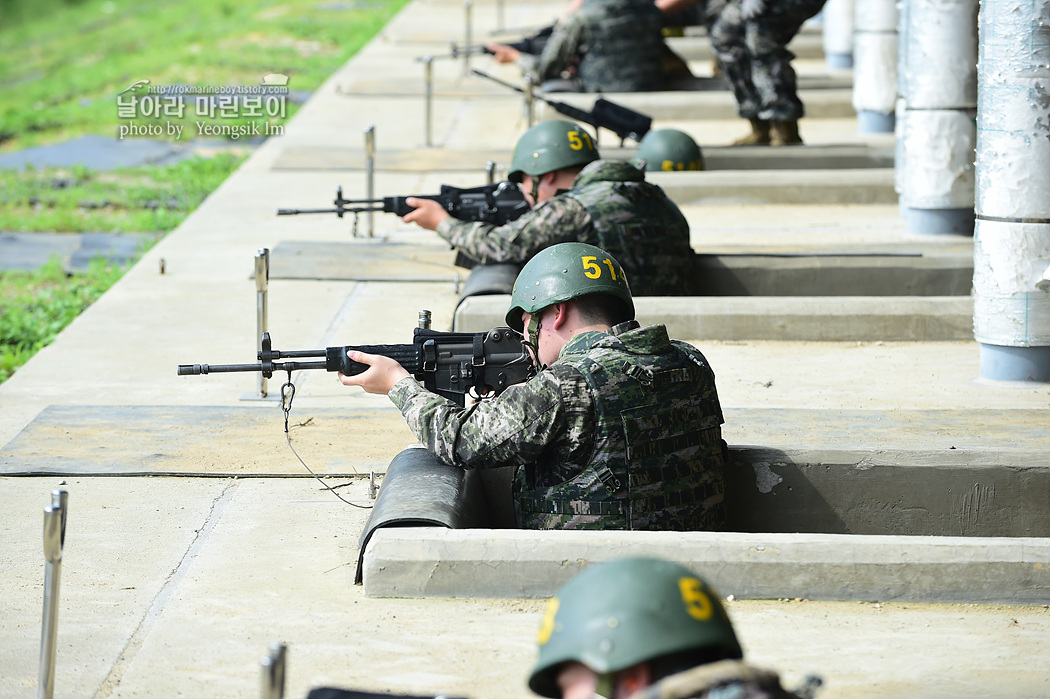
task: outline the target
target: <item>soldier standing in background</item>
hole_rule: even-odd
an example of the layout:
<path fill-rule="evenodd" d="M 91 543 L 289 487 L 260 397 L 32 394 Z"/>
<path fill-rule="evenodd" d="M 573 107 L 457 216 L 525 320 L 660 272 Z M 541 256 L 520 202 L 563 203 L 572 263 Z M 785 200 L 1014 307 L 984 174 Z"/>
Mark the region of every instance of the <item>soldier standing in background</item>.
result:
<path fill-rule="evenodd" d="M 693 253 L 689 239 L 689 226 L 683 214 L 658 186 L 644 181 L 644 170 L 626 161 L 601 161 L 590 134 L 574 122 L 555 120 L 536 124 L 518 140 L 512 158 L 508 179 L 521 184 L 533 210 L 502 226 L 481 222 L 461 221 L 450 216 L 439 203 L 428 199 L 408 198 L 406 203 L 417 208 L 402 218 L 434 231 L 479 264 L 523 264 L 539 251 L 556 243 L 575 241 L 590 243 L 610 252 L 624 266 L 638 295 L 689 295 Z"/>
<path fill-rule="evenodd" d="M 804 107 L 797 93 L 796 73 L 790 63 L 795 56 L 786 47 L 802 27 L 804 22 L 818 13 L 826 0 L 728 0 L 708 27 L 713 50 L 725 76 L 729 80 L 737 102 L 739 115 L 750 120 L 752 132 L 732 145 L 793 145 L 802 143 L 798 128 L 798 120 L 804 115 Z"/>
<path fill-rule="evenodd" d="M 516 280 L 506 321 L 513 329 L 524 331 L 542 368 L 534 378 L 466 408 L 424 389 L 395 359 L 352 351 L 349 358 L 371 367 L 357 376 L 339 375 L 343 384 L 390 397 L 422 445 L 445 464 L 466 469 L 518 466 L 514 492 L 516 522 L 525 529 L 568 529 L 715 530 L 724 527 L 724 466 L 727 452 L 719 429 L 723 421 L 713 372 L 701 352 L 687 343 L 669 339 L 664 325 L 641 327 L 634 319 L 634 302 L 622 267 L 603 250 L 583 243 L 565 243 L 542 250 L 524 267 Z"/>

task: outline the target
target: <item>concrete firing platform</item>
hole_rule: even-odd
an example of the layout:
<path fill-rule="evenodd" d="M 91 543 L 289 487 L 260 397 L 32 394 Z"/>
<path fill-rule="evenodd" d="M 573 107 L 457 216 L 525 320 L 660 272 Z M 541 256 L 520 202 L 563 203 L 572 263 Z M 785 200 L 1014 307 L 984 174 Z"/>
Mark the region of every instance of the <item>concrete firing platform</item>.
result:
<path fill-rule="evenodd" d="M 858 144 L 831 144 L 827 145 L 808 145 L 797 149 L 718 146 L 702 146 L 706 170 L 779 170 L 893 168 L 893 146 Z M 373 155 L 373 166 L 376 171 L 394 171 L 417 172 L 421 169 L 441 171 L 463 170 L 480 173 L 488 160 L 501 165 L 506 170 L 511 152 L 504 148 L 484 150 L 458 150 L 450 152 L 442 148 L 416 148 L 401 150 L 384 149 Z M 302 146 L 285 148 L 273 166 L 279 170 L 365 170 L 367 161 L 364 149 L 314 146 Z M 605 159 L 629 159 L 635 157 L 638 148 L 602 146 L 600 152 Z"/>
<path fill-rule="evenodd" d="M 423 134 L 422 98 L 339 94 L 338 86 L 376 79 L 422 81 L 422 68 L 397 38 L 432 30 L 435 43 L 460 37 L 461 3 L 415 0 L 378 37 L 315 92 L 280 136 L 265 143 L 179 227 L 159 243 L 106 294 L 0 388 L 0 445 L 6 464 L 55 475 L 0 475 L 0 596 L 0 695 L 34 697 L 42 594 L 41 511 L 59 485 L 71 491 L 60 614 L 56 696 L 259 696 L 259 657 L 275 639 L 289 643 L 288 697 L 322 685 L 400 692 L 523 699 L 543 604 L 523 599 L 372 599 L 351 582 L 367 512 L 341 502 L 308 475 L 284 442 L 283 415 L 273 401 L 246 401 L 258 377 L 242 374 L 178 377 L 178 363 L 250 362 L 255 354 L 254 252 L 287 244 L 350 242 L 351 222 L 326 216 L 277 218 L 276 207 L 326 206 L 338 183 L 328 169 L 286 170 L 275 167 L 287 148 L 360 148 L 362 128 L 376 123 L 378 150 L 420 148 Z M 879 492 L 896 522 L 917 525 L 940 510 L 956 513 L 944 521 L 962 528 L 1024 522 L 997 478 L 1025 458 L 1042 459 L 1050 388 L 980 382 L 977 345 L 970 339 L 950 342 L 817 342 L 693 339 L 714 366 L 733 451 L 769 468 L 741 474 L 784 501 L 810 483 L 844 525 L 879 521 L 877 510 L 835 509 L 830 494 Z M 779 559 L 792 577 L 801 561 L 827 571 L 792 602 L 734 599 L 727 607 L 750 660 L 782 671 L 789 687 L 812 671 L 826 678 L 822 699 L 912 696 L 1046 697 L 1050 680 L 1036 660 L 1050 654 L 1050 611 L 1039 605 L 875 603 L 909 583 L 928 590 L 936 579 L 905 577 L 898 549 L 873 568 L 859 565 L 847 543 L 822 561 L 801 557 L 805 538 L 781 533 L 786 540 Z M 338 344 L 408 342 L 420 307 L 433 310 L 435 328 L 449 328 L 457 294 L 450 283 L 275 278 L 270 280 L 269 329 L 277 348 L 302 349 Z M 347 474 L 326 481 L 350 502 L 368 505 L 367 467 L 387 461 L 409 443 L 389 400 L 346 389 L 324 371 L 297 374 L 291 443 L 312 470 Z M 911 244 L 891 204 L 834 203 L 738 205 L 703 201 L 685 206 L 697 252 L 749 248 Z M 519 97 L 493 94 L 484 98 L 435 98 L 434 140 L 449 151 L 508 151 L 526 127 Z M 734 114 L 718 120 L 703 99 L 718 96 L 729 114 L 728 94 L 695 93 L 666 108 L 658 126 L 684 126 L 705 144 L 728 143 L 746 127 Z M 481 172 L 428 172 L 422 161 L 419 171 L 379 171 L 376 193 L 430 192 L 441 183 L 476 186 Z M 856 134 L 853 116 L 818 118 L 821 96 L 813 91 L 801 132 L 809 144 L 882 143 Z M 924 468 L 952 483 L 925 514 L 880 487 Z M 506 26 L 540 26 L 564 8 L 561 1 L 507 6 Z M 377 233 L 426 250 L 441 244 L 433 235 L 377 215 Z M 977 556 L 958 559 L 955 576 L 942 566 L 941 588 L 985 600 L 986 587 L 957 585 L 970 578 Z M 817 602 L 816 595 L 852 594 L 877 580 L 888 581 L 869 602 Z M 496 3 L 484 1 L 474 7 L 477 36 L 495 27 Z M 1007 539 L 997 544 L 1015 544 L 1015 574 L 1041 545 Z M 361 172 L 340 173 L 346 193 L 365 191 Z M 751 548 L 722 546 L 728 560 L 741 560 Z M 71 470 L 94 464 L 108 475 L 82 476 Z M 990 581 L 1002 558 L 988 555 L 985 579 Z M 861 438 L 872 455 L 852 463 Z M 622 553 L 623 535 L 600 554 Z"/>
<path fill-rule="evenodd" d="M 717 297 L 640 297 L 635 304 L 640 322 L 666 324 L 672 337 L 688 337 L 701 340 L 866 341 L 939 341 L 972 339 L 972 300 L 967 296 L 919 297 L 872 296 L 810 297 L 721 296 Z M 457 309 L 455 328 L 472 332 L 494 327 L 494 321 L 504 319 L 510 296 L 498 295 L 468 297 Z"/>
<path fill-rule="evenodd" d="M 450 530 L 442 528 L 388 528 L 374 532 L 364 558 L 364 589 L 369 597 L 470 597 L 547 598 L 588 564 L 629 556 L 653 556 L 682 562 L 708 572 L 708 579 L 720 593 L 742 599 L 797 598 L 867 601 L 933 602 L 974 601 L 990 603 L 1041 604 L 1050 594 L 1050 539 L 1001 538 L 714 533 L 706 532 L 545 532 L 541 535 L 515 530 Z"/>

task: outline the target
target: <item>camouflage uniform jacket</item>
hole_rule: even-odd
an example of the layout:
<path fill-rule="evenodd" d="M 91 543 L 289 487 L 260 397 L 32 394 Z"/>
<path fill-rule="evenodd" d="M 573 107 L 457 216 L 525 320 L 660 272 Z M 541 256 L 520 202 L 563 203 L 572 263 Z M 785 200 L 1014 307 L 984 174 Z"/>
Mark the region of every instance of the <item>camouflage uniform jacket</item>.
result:
<path fill-rule="evenodd" d="M 783 689 L 777 673 L 753 666 L 740 660 L 725 660 L 695 667 L 670 676 L 632 695 L 629 699 L 801 699 L 798 695 Z"/>
<path fill-rule="evenodd" d="M 578 59 L 577 73 L 584 92 L 634 92 L 663 89 L 663 16 L 651 0 L 585 0 L 581 7 L 557 25 L 536 64 L 536 73 L 541 81 L 557 78 Z"/>
<path fill-rule="evenodd" d="M 716 529 L 724 525 L 724 448 L 720 427 L 723 421 L 712 372 L 700 351 L 685 343 L 670 340 L 663 325 L 640 328 L 633 321 L 604 332 L 585 332 L 569 340 L 557 361 L 528 382 L 508 388 L 499 396 L 466 409 L 427 391 L 412 378 L 401 380 L 389 394 L 422 444 L 445 463 L 465 468 L 519 466 L 515 497 L 519 524 L 527 528 Z"/>
<path fill-rule="evenodd" d="M 578 241 L 595 245 L 609 252 L 623 266 L 635 295 L 689 295 L 693 253 L 690 243 L 688 223 L 679 209 L 657 185 L 645 182 L 643 170 L 628 162 L 599 160 L 585 165 L 569 189 L 551 198 L 517 219 L 501 226 L 480 222 L 461 221 L 449 216 L 437 226 L 436 233 L 480 264 L 507 263 L 524 264 L 537 252 L 557 243 Z"/>

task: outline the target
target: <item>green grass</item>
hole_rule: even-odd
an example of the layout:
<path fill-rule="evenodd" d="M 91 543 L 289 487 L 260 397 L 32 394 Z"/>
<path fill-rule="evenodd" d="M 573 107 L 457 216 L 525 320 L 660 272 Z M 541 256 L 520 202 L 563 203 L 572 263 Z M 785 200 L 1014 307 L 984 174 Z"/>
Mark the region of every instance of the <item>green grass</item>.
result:
<path fill-rule="evenodd" d="M 43 267 L 33 272 L 9 271 L 0 276 L 0 383 L 8 378 L 36 352 L 52 342 L 61 331 L 123 275 L 124 269 L 100 259 L 92 261 L 86 273 L 68 277 L 64 271 L 60 260 L 56 257 Z"/>
<path fill-rule="evenodd" d="M 167 232 L 173 229 L 237 168 L 245 157 L 227 153 L 208 158 L 196 157 L 170 165 L 133 167 L 101 172 L 82 167 L 23 171 L 0 171 L 0 230 L 50 232 Z"/>
<path fill-rule="evenodd" d="M 116 95 L 136 81 L 146 79 L 154 86 L 171 85 L 221 86 L 258 84 L 270 72 L 288 74 L 290 90 L 312 91 L 370 39 L 407 0 L 358 0 L 351 2 L 308 0 L 147 0 L 90 0 L 62 5 L 52 1 L 35 8 L 37 0 L 0 0 L 0 17 L 16 19 L 0 25 L 0 150 L 10 150 L 60 140 L 87 133 L 116 133 L 118 123 Z M 289 103 L 287 117 L 296 109 Z"/>
<path fill-rule="evenodd" d="M 363 47 L 408 0 L 33 0 L 0 0 L 0 153 L 56 143 L 87 134 L 118 135 L 120 126 L 130 121 L 118 114 L 117 95 L 139 79 L 153 86 L 178 85 L 212 86 L 258 85 L 265 74 L 280 73 L 289 76 L 289 90 L 311 92 Z M 128 168 L 102 172 L 82 168 L 0 172 L 0 230 L 72 232 L 146 232 L 162 235 L 173 229 L 240 164 L 244 156 L 224 155 L 210 158 L 195 157 L 172 166 Z M 118 279 L 124 270 L 99 261 L 87 272 L 68 277 L 54 260 L 36 273 L 0 272 L 0 383 L 6 379 Z M 190 102 L 183 118 L 153 120 L 183 124 L 182 142 L 197 134 L 196 120 L 223 126 L 282 126 L 298 109 L 289 99 L 283 116 L 202 118 Z M 137 115 L 135 125 L 149 124 L 151 119 Z"/>

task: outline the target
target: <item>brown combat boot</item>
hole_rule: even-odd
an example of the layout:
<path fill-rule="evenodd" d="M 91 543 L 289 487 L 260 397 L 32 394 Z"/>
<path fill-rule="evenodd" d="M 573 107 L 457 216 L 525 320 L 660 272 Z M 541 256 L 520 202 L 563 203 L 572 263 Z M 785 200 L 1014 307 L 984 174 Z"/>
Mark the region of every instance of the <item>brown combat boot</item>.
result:
<path fill-rule="evenodd" d="M 770 131 L 771 125 L 771 121 L 755 118 L 749 118 L 752 132 L 746 136 L 735 141 L 731 145 L 735 146 L 748 145 L 768 145 L 771 141 L 771 136 Z"/>
<path fill-rule="evenodd" d="M 772 122 L 772 126 L 769 143 L 773 146 L 800 145 L 803 143 L 798 130 L 798 120 L 780 122 L 776 121 Z"/>

